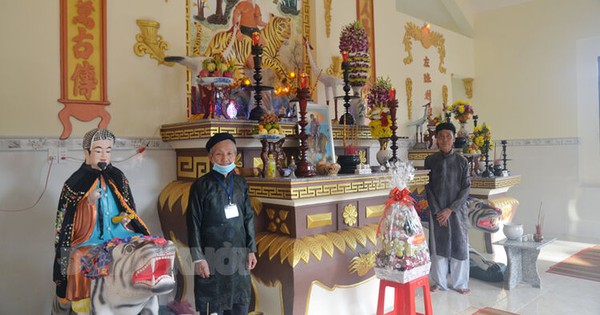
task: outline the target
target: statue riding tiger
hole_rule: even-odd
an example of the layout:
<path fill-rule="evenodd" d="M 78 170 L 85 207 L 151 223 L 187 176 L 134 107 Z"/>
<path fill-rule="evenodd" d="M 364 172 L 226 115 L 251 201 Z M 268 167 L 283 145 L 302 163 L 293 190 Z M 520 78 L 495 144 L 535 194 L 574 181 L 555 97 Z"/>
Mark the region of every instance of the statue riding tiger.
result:
<path fill-rule="evenodd" d="M 98 315 L 129 315 L 134 314 L 159 315 L 158 295 L 170 293 L 175 287 L 173 270 L 175 254 L 175 247 L 173 242 L 158 237 L 142 236 L 135 236 L 130 238 L 122 239 L 116 238 L 100 245 L 91 247 L 82 259 L 83 271 L 86 277 L 91 278 L 90 303 L 90 313 Z M 75 314 L 90 314 L 83 312 L 76 313 L 71 308 L 71 303 L 56 297 L 53 303 L 52 315 Z"/>

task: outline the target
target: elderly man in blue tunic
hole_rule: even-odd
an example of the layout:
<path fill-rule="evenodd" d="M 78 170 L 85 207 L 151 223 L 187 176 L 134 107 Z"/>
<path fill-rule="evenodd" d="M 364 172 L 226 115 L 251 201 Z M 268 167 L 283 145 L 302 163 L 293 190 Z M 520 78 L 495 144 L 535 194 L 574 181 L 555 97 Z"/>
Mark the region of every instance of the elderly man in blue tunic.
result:
<path fill-rule="evenodd" d="M 256 247 L 253 218 L 253 211 L 250 204 L 246 179 L 234 173 L 237 151 L 234 137 L 227 133 L 217 133 L 208 140 L 206 146 L 209 159 L 213 166 L 211 171 L 195 181 L 190 190 L 187 212 L 188 239 L 195 270 L 194 287 L 196 310 L 202 315 L 215 313 L 219 315 L 247 315 L 251 296 L 250 270 L 255 267 L 257 260 L 255 255 Z"/>
<path fill-rule="evenodd" d="M 440 151 L 427 157 L 425 161 L 425 168 L 430 170 L 429 183 L 426 187 L 426 193 L 431 215 L 429 228 L 430 232 L 429 241 L 432 265 L 430 275 L 432 282 L 431 291 L 444 290 L 451 288 L 462 294 L 468 294 L 470 291 L 468 287 L 469 273 L 468 217 L 467 200 L 470 188 L 470 182 L 468 161 L 462 156 L 453 152 L 456 129 L 452 123 L 441 123 L 436 128 L 435 134 L 438 147 Z M 450 275 L 450 287 L 448 283 L 448 271 Z"/>

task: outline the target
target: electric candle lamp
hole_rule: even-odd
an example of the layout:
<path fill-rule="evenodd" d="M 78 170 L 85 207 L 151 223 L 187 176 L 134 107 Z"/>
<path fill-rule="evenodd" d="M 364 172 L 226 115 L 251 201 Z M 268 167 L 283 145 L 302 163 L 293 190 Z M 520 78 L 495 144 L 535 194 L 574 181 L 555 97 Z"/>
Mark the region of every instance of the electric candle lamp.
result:
<path fill-rule="evenodd" d="M 389 96 L 390 100 L 395 100 L 396 95 L 396 91 L 395 88 L 392 87 L 389 91 Z"/>
<path fill-rule="evenodd" d="M 288 76 L 289 76 L 290 79 L 294 79 L 296 78 L 296 74 L 293 70 L 292 72 L 290 72 Z"/>
<path fill-rule="evenodd" d="M 260 33 L 258 32 L 253 32 L 252 35 L 253 46 L 254 44 L 255 46 L 259 44 L 260 40 Z"/>
<path fill-rule="evenodd" d="M 300 76 L 300 88 L 304 89 L 307 88 L 308 84 L 308 78 L 307 74 L 303 72 Z"/>
<path fill-rule="evenodd" d="M 250 79 L 246 78 L 243 82 L 244 86 L 250 86 L 251 84 L 251 83 Z"/>
<path fill-rule="evenodd" d="M 348 53 L 347 51 L 343 51 L 342 54 L 343 63 L 344 62 L 348 62 Z"/>

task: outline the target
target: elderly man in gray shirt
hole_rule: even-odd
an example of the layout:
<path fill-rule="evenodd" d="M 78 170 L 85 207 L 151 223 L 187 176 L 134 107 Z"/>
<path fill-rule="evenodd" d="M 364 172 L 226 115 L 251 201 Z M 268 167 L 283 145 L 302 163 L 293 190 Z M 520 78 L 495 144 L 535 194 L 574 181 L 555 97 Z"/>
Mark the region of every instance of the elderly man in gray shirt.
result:
<path fill-rule="evenodd" d="M 430 235 L 429 240 L 432 264 L 430 275 L 432 282 L 431 291 L 448 290 L 447 276 L 450 271 L 451 288 L 462 294 L 468 294 L 469 267 L 468 218 L 467 200 L 470 188 L 470 180 L 468 162 L 464 157 L 453 152 L 456 129 L 452 123 L 441 123 L 436 128 L 436 141 L 440 151 L 428 156 L 425 160 L 425 168 L 430 170 L 429 183 L 426 187 L 426 193 L 431 216 L 429 225 Z"/>

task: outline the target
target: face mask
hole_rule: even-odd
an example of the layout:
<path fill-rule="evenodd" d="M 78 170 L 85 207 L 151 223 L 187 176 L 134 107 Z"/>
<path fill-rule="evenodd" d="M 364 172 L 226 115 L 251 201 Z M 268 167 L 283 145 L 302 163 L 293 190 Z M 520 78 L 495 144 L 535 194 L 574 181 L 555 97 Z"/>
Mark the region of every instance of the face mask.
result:
<path fill-rule="evenodd" d="M 235 163 L 232 163 L 228 165 L 224 166 L 220 165 L 215 163 L 213 166 L 213 170 L 223 175 L 225 175 L 232 171 L 236 166 Z"/>

